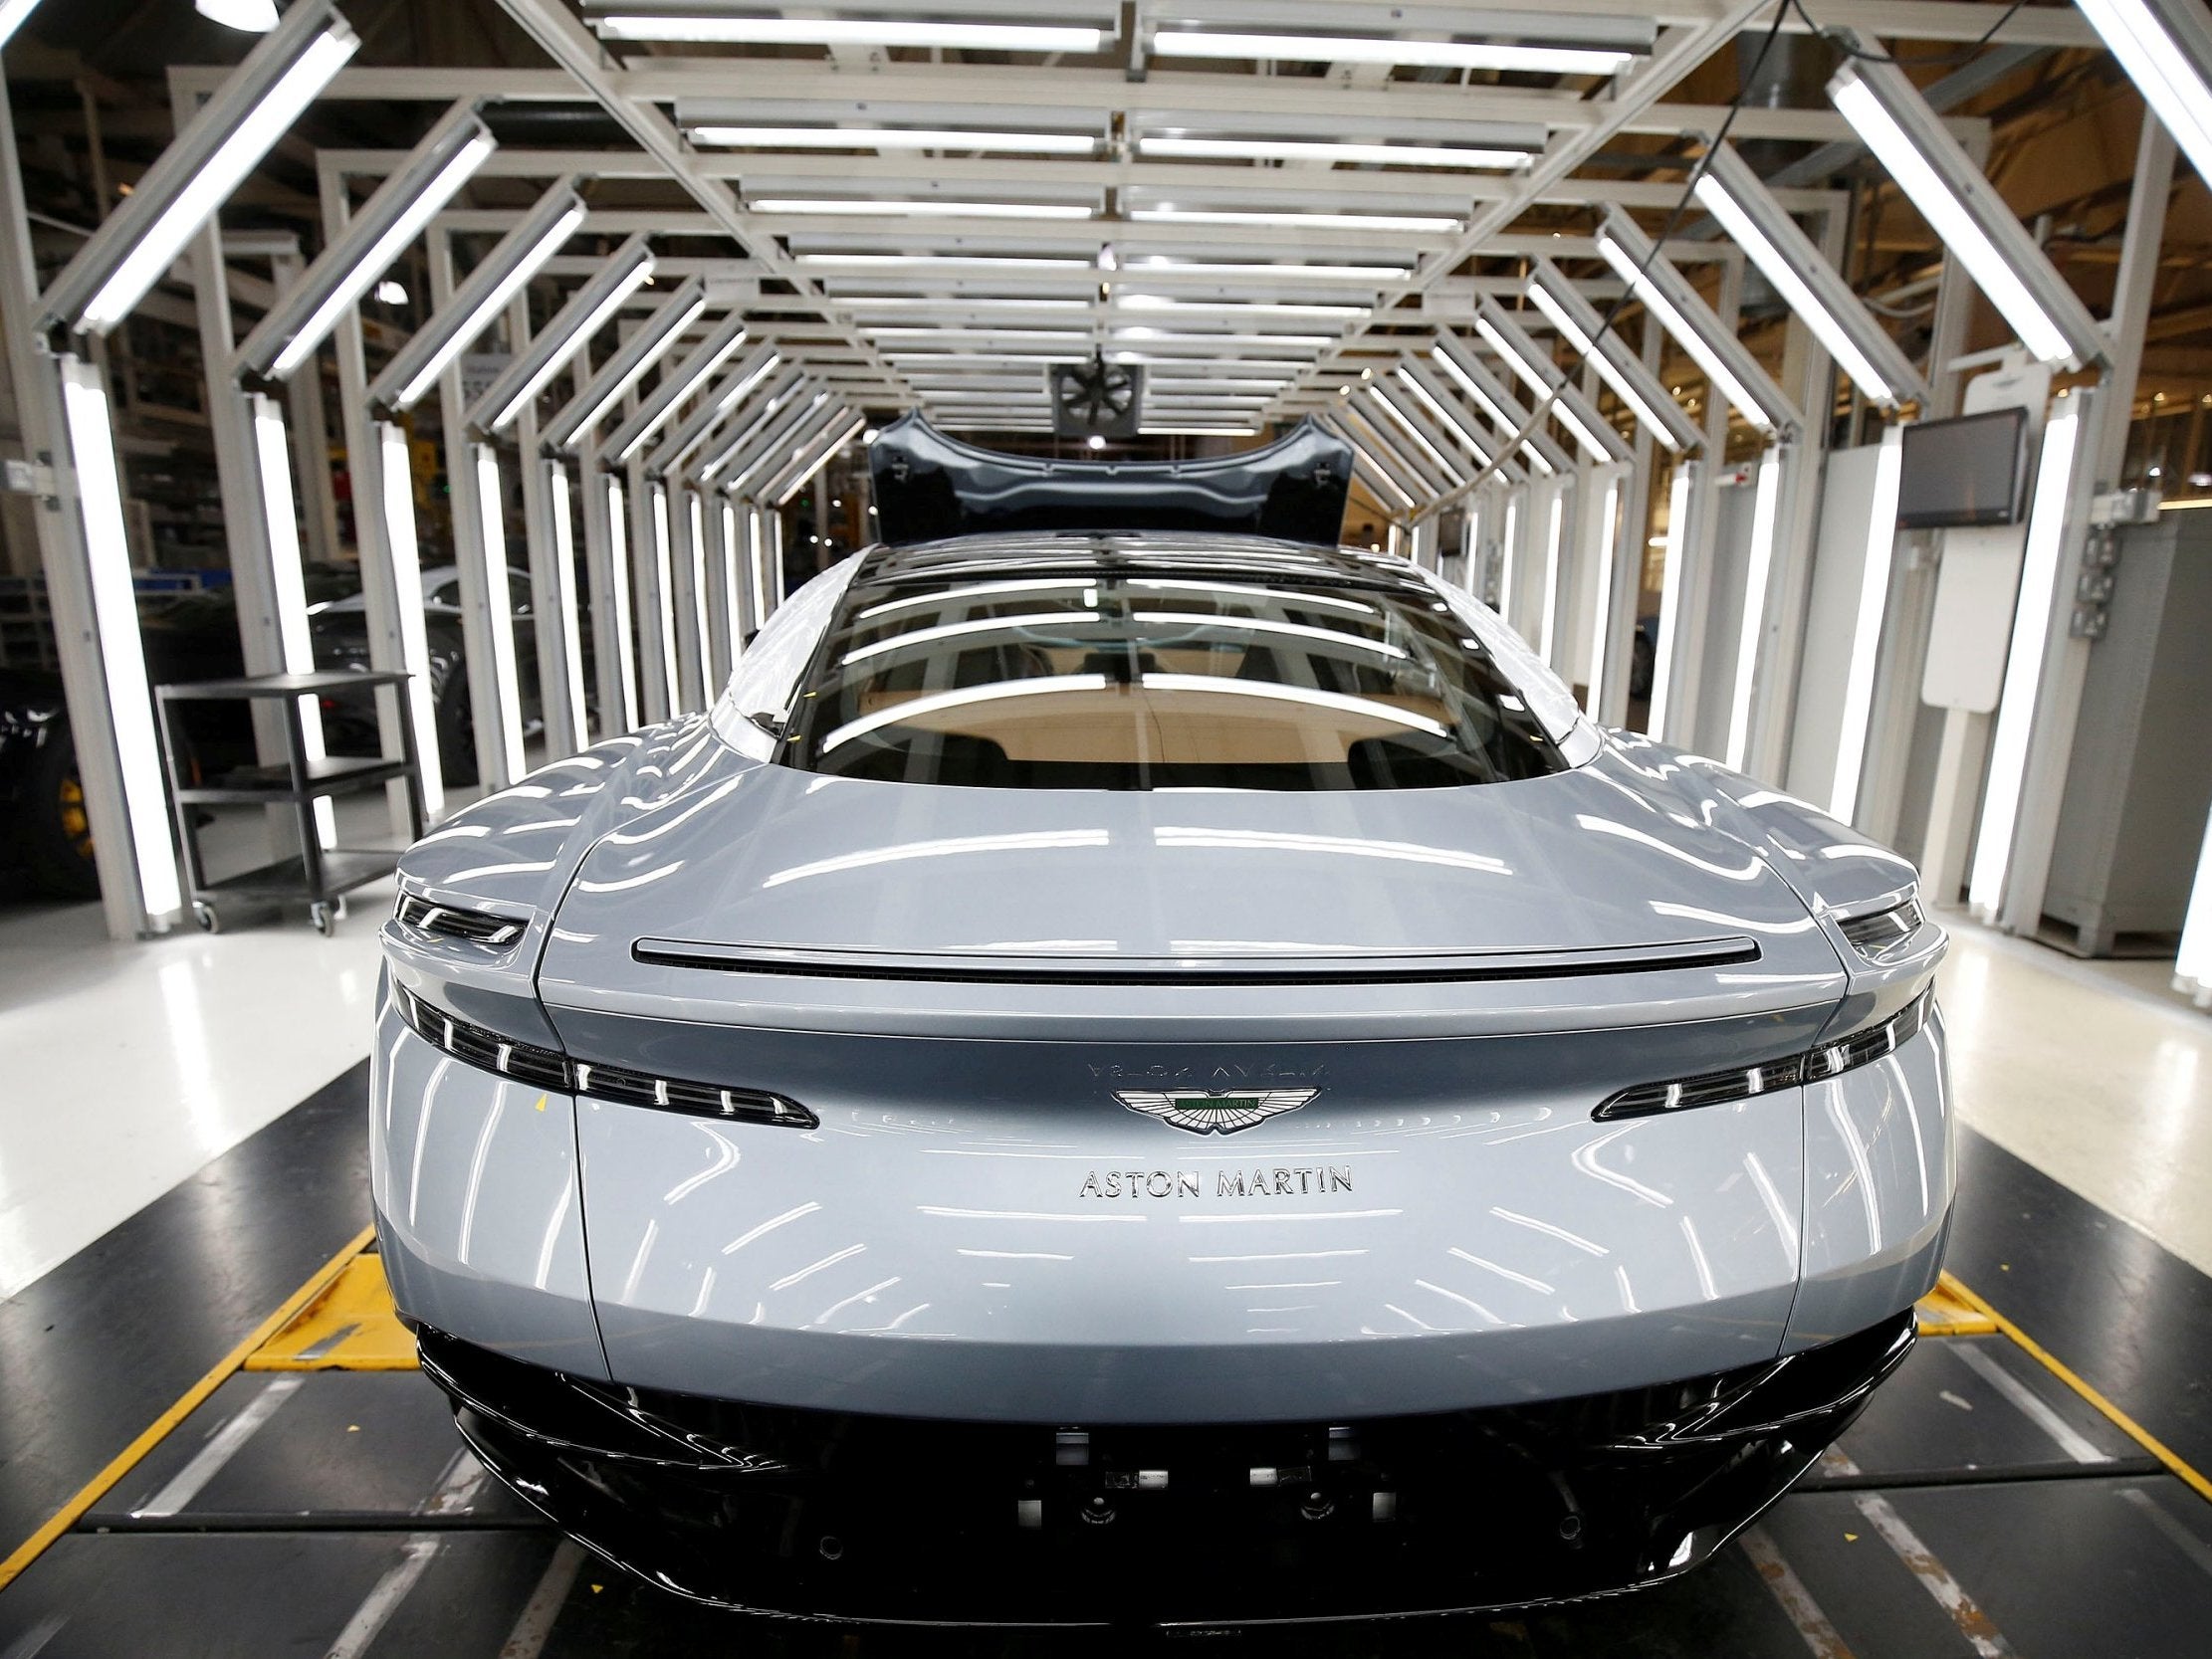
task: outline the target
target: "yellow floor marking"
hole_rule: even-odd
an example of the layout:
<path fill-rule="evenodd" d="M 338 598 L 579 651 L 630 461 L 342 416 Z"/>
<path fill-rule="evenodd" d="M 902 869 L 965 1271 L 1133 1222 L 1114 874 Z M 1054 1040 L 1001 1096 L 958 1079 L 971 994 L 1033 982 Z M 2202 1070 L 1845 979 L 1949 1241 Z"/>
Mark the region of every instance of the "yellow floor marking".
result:
<path fill-rule="evenodd" d="M 1943 1277 L 1970 1308 L 1988 1318 L 1998 1331 L 2016 1343 L 2202 1497 L 2212 1502 L 2212 1480 L 2192 1467 L 1976 1293 L 1947 1274 Z"/>
<path fill-rule="evenodd" d="M 248 1371 L 295 1371 L 332 1369 L 372 1371 L 419 1369 L 416 1340 L 399 1322 L 380 1257 L 366 1253 L 351 1259 L 327 1287 L 244 1361 Z"/>
<path fill-rule="evenodd" d="M 374 1228 L 365 1228 L 358 1234 L 80 1490 L 52 1518 L 0 1563 L 0 1588 L 13 1581 L 151 1451 L 153 1447 L 241 1367 L 249 1355 L 321 1294 L 371 1241 Z"/>
<path fill-rule="evenodd" d="M 1924 1337 L 1939 1337 L 1994 1334 L 1999 1328 L 1993 1318 L 1973 1305 L 1962 1285 L 1946 1272 L 1934 1290 L 1920 1300 L 1915 1309 L 1918 1334 Z"/>

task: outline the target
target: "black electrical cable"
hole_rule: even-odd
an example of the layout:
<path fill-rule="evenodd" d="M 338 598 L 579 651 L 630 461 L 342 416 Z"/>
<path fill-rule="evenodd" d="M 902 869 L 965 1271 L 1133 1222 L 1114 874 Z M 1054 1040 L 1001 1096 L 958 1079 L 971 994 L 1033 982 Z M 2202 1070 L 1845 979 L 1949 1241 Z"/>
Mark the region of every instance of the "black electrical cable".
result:
<path fill-rule="evenodd" d="M 1999 32 L 2006 27 L 2026 4 L 2026 0 L 2014 0 L 1984 34 L 1968 45 L 1950 52 L 1903 59 L 1889 53 L 1866 51 L 1840 38 L 1842 31 L 1820 25 L 1800 0 L 1790 0 L 1790 4 L 1810 30 L 1847 57 L 1857 61 L 1906 67 L 1951 67 L 1969 62 L 1991 43 Z"/>
<path fill-rule="evenodd" d="M 1637 270 L 1639 278 L 1647 273 L 1693 204 L 1696 186 L 1709 167 L 1711 156 L 1725 141 L 1796 1 L 1780 0 L 1752 64 L 1741 76 L 1742 85 L 1704 150 L 1690 170 L 1682 192 Z M 1563 376 L 1559 385 L 1548 389 L 1536 404 L 1527 422 L 1499 450 L 1498 457 L 1480 470 L 1474 478 L 1438 499 L 1438 506 L 1465 498 L 1496 472 L 1508 455 L 1518 450 L 1541 425 L 1557 401 L 1560 387 L 1567 384 Z M 1615 327 L 1616 322 L 1634 295 L 1633 283 L 1610 304 L 1589 343 L 1593 351 Z"/>

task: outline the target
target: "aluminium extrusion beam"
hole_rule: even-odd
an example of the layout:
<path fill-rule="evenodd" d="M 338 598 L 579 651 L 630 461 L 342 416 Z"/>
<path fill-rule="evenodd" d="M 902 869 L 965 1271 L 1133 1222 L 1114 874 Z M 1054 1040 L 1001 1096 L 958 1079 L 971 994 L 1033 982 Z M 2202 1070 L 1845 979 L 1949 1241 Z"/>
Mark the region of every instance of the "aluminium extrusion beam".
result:
<path fill-rule="evenodd" d="M 548 759 L 560 759 L 578 751 L 587 742 L 581 695 L 581 649 L 571 533 L 565 521 L 556 524 L 555 485 L 537 443 L 538 416 L 534 401 L 517 416 L 515 437 L 519 453 L 527 565 L 530 575 L 535 661 Z M 518 295 L 509 306 L 509 334 L 518 360 L 524 358 L 531 340 L 528 295 Z"/>
<path fill-rule="evenodd" d="M 1505 453 L 1510 433 L 1498 434 L 1486 416 L 1469 406 L 1458 388 L 1448 384 L 1420 356 L 1410 355 L 1399 362 L 1393 374 L 1407 376 L 1445 410 L 1453 437 L 1479 461 L 1480 468 L 1500 472 L 1516 483 L 1521 480 L 1525 457 L 1518 460 Z"/>
<path fill-rule="evenodd" d="M 1407 517 L 1426 510 L 1437 497 L 1456 487 L 1457 479 L 1418 457 L 1403 434 L 1359 404 L 1358 399 L 1340 399 L 1334 413 L 1352 435 L 1398 480 L 1411 481 L 1417 487 L 1407 492 L 1415 499 Z"/>
<path fill-rule="evenodd" d="M 646 480 L 641 463 L 634 459 L 621 470 L 623 498 L 628 510 L 627 543 L 629 549 L 641 725 L 658 724 L 677 714 L 678 688 L 669 566 L 671 526 L 664 488 Z"/>
<path fill-rule="evenodd" d="M 686 278 L 654 308 L 651 313 L 627 333 L 609 359 L 595 372 L 588 372 L 588 354 L 577 358 L 577 390 L 543 428 L 540 442 L 550 449 L 573 452 L 593 435 L 598 425 L 629 396 L 627 389 L 659 353 L 674 348 L 669 336 L 679 339 L 708 309 L 704 277 L 693 275 Z"/>
<path fill-rule="evenodd" d="M 1533 410 L 1454 335 L 1440 330 L 1431 341 L 1431 354 L 1439 355 L 1479 393 L 1479 397 L 1461 396 L 1461 405 L 1472 401 L 1488 423 L 1497 428 L 1499 449 L 1525 427 L 1530 428 L 1520 447 L 1536 475 L 1565 473 L 1573 469 L 1573 457 L 1545 431 L 1545 421 L 1532 421 Z M 1482 399 L 1495 407 L 1496 417 L 1481 407 Z"/>
<path fill-rule="evenodd" d="M 734 411 L 727 424 L 693 455 L 690 468 L 703 486 L 716 489 L 727 488 L 721 476 L 809 378 L 795 363 L 786 363 L 774 378 L 762 384 Z"/>
<path fill-rule="evenodd" d="M 669 521 L 668 604 L 673 626 L 677 713 L 688 714 L 699 712 L 706 689 L 707 617 L 703 586 L 705 574 L 701 539 L 705 525 L 700 493 L 676 479 L 653 479 L 651 486 L 665 494 Z"/>
<path fill-rule="evenodd" d="M 786 466 L 770 480 L 761 493 L 773 502 L 782 503 L 795 494 L 840 452 L 866 425 L 864 416 L 832 401 L 823 419 L 809 425 Z M 818 507 L 817 519 L 826 518 L 826 508 Z"/>
<path fill-rule="evenodd" d="M 763 380 L 779 365 L 780 355 L 774 346 L 763 343 L 723 373 L 685 416 L 660 434 L 660 443 L 646 455 L 645 466 L 648 476 L 661 477 L 684 470 L 686 463 L 706 445 L 735 410 L 742 409 Z"/>
<path fill-rule="evenodd" d="M 652 391 L 642 396 L 636 409 L 605 440 L 603 448 L 616 463 L 643 458 L 642 445 L 664 425 L 682 401 L 696 392 L 700 384 L 749 337 L 744 311 L 733 310 L 674 365 L 666 370 Z"/>
<path fill-rule="evenodd" d="M 777 249 L 773 234 L 742 206 L 730 185 L 703 172 L 700 153 L 692 148 L 658 104 L 638 97 L 619 85 L 604 47 L 563 0 L 498 0 L 504 10 L 652 156 L 738 243 L 740 248 L 787 282 L 803 298 L 819 295 L 813 281 Z M 898 378 L 862 331 L 846 329 L 846 342 L 895 385 Z"/>
<path fill-rule="evenodd" d="M 1312 417 L 1323 429 L 1344 440 L 1353 450 L 1355 475 L 1368 485 L 1371 493 L 1382 506 L 1386 518 L 1395 521 L 1410 516 L 1429 487 L 1415 479 L 1401 480 L 1388 463 L 1381 459 L 1359 432 L 1333 410 L 1315 412 Z"/>
<path fill-rule="evenodd" d="M 1526 330 L 1518 316 L 1504 309 L 1493 296 L 1485 294 L 1477 303 L 1475 319 L 1478 331 L 1485 326 L 1493 330 L 1509 352 L 1531 364 L 1553 398 L 1555 410 L 1562 410 L 1585 427 L 1607 453 L 1590 459 L 1625 463 L 1633 459 L 1633 450 L 1598 408 L 1592 398 L 1576 386 Z M 1517 281 L 1510 286 L 1516 296 L 1522 287 Z"/>
<path fill-rule="evenodd" d="M 32 315 L 37 300 L 37 276 L 12 110 L 4 80 L 0 78 L 0 309 L 11 321 L 4 334 L 26 458 L 55 470 L 55 483 L 32 511 L 54 622 L 57 650 L 100 881 L 103 915 L 109 936 L 122 942 L 144 935 L 155 920 L 147 915 L 130 828 L 121 757 L 100 638 L 89 545 L 71 468 L 58 367 L 17 320 Z"/>
<path fill-rule="evenodd" d="M 801 388 L 773 420 L 769 421 L 717 476 L 714 486 L 726 493 L 761 502 L 773 511 L 777 506 L 760 487 L 777 466 L 784 446 L 797 438 L 832 402 L 832 395 L 824 388 Z"/>
<path fill-rule="evenodd" d="M 1424 456 L 1456 488 L 1471 478 L 1478 467 L 1469 467 L 1461 453 L 1467 447 L 1440 425 L 1400 386 L 1384 375 L 1364 384 L 1363 395 L 1368 406 L 1380 408 L 1411 437 Z"/>

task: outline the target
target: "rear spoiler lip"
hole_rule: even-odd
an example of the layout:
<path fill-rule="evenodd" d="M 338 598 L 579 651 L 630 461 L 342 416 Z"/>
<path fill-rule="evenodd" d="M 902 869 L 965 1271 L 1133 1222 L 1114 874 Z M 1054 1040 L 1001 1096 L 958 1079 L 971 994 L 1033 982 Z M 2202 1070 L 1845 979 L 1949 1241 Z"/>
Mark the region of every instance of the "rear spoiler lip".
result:
<path fill-rule="evenodd" d="M 740 974 L 839 979 L 1048 985 L 1210 986 L 1388 984 L 1549 979 L 1742 965 L 1755 962 L 1763 955 L 1756 940 L 1740 934 L 1699 939 L 1579 949 L 1458 951 L 1406 954 L 1375 952 L 1273 957 L 1094 957 L 1063 954 L 1023 955 L 965 952 L 889 952 L 641 937 L 632 944 L 631 957 L 640 964 Z"/>

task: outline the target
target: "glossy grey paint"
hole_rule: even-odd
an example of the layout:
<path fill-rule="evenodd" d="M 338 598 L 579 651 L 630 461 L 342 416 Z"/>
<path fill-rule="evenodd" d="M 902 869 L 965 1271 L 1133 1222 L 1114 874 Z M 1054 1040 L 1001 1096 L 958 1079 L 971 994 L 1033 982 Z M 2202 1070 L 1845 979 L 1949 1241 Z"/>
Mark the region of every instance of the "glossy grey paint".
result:
<path fill-rule="evenodd" d="M 1499 653 L 1577 767 L 1530 782 L 1438 791 L 1232 795 L 973 790 L 821 778 L 767 762 L 774 739 L 747 715 L 781 713 L 854 564 L 812 581 L 772 619 L 714 713 L 605 744 L 469 809 L 407 856 L 403 889 L 529 922 L 507 952 L 385 929 L 391 973 L 460 1016 L 596 1061 L 790 1094 L 822 1117 L 811 1134 L 549 1096 L 532 1127 L 568 1126 L 576 1195 L 493 1108 L 501 1080 L 454 1064 L 422 1113 L 438 1058 L 385 1015 L 373 1165 L 400 1306 L 462 1337 L 614 1379 L 798 1404 L 1039 1420 L 1206 1420 L 1423 1410 L 1629 1385 L 1736 1364 L 1875 1323 L 1932 1284 L 1952 1182 L 1938 1024 L 1890 1060 L 1806 1091 L 1633 1124 L 1594 1124 L 1590 1109 L 1618 1087 L 1790 1053 L 1903 1004 L 1932 974 L 1944 941 L 1932 925 L 1880 966 L 1860 959 L 1835 927 L 1909 890 L 1909 866 L 1819 813 L 1699 757 L 1592 727 L 1503 626 L 1456 590 L 1438 590 Z M 1005 985 L 717 972 L 634 961 L 639 937 L 777 946 L 870 960 L 1366 960 L 1753 938 L 1757 962 L 1594 977 L 1283 986 Z M 1319 1071 L 1316 1102 L 1234 1138 L 1198 1140 L 1114 1104 L 1116 1085 L 1220 1087 Z M 1219 1170 L 1350 1168 L 1353 1188 L 1222 1197 Z M 1083 1196 L 1091 1171 L 1139 1173 L 1142 1200 Z"/>

